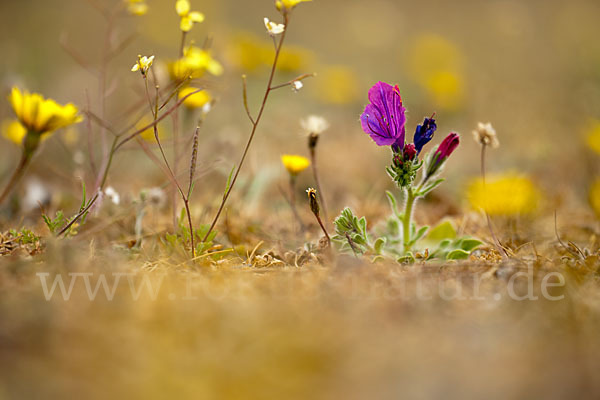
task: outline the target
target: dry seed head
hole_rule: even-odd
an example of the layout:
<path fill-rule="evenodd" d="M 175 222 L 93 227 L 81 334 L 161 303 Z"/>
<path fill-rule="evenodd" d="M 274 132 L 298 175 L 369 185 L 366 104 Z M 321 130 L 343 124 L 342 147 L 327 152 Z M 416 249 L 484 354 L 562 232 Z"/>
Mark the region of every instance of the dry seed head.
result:
<path fill-rule="evenodd" d="M 310 207 L 313 214 L 318 217 L 319 215 L 320 210 L 317 198 L 317 191 L 313 188 L 309 188 L 306 190 L 309 200 Z"/>
<path fill-rule="evenodd" d="M 499 148 L 499 143 L 496 132 L 491 123 L 483 123 L 479 122 L 477 128 L 472 132 L 475 141 L 480 144 L 484 146 L 489 146 L 493 148 Z"/>

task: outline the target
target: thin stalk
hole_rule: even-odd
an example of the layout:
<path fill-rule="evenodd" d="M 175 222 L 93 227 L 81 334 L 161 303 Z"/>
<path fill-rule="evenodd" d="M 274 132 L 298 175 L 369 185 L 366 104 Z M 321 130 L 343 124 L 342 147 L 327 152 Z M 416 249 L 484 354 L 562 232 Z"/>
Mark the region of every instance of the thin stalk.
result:
<path fill-rule="evenodd" d="M 313 175 L 317 188 L 318 193 L 320 194 L 321 202 L 322 207 L 324 216 L 326 221 L 329 221 L 328 212 L 325 198 L 320 181 L 318 170 L 317 160 L 316 155 L 316 148 L 310 148 L 310 152 L 312 169 Z"/>
<path fill-rule="evenodd" d="M 19 162 L 8 183 L 0 196 L 0 203 L 1 205 L 9 194 L 10 194 L 22 177 L 31 159 L 31 155 L 24 151 Z"/>
<path fill-rule="evenodd" d="M 506 250 L 502 247 L 494 231 L 491 219 L 486 209 L 486 195 L 485 188 L 486 182 L 485 175 L 485 161 L 486 149 L 487 145 L 482 142 L 482 146 L 480 163 L 482 183 L 484 190 L 484 213 L 486 217 L 487 225 L 495 245 L 500 254 L 504 257 L 508 257 Z"/>
<path fill-rule="evenodd" d="M 236 182 L 253 140 L 258 126 L 263 115 L 267 101 L 272 90 L 273 90 L 272 85 L 281 51 L 282 46 L 284 42 L 289 25 L 289 16 L 286 14 L 284 18 L 285 29 L 282 33 L 279 43 L 276 47 L 274 59 L 264 96 L 257 116 L 253 123 L 250 135 L 239 162 L 235 173 L 228 190 L 226 192 L 221 202 L 218 210 L 203 240 L 205 242 L 215 227 L 228 199 L 231 192 Z"/>
<path fill-rule="evenodd" d="M 289 183 L 290 189 L 290 201 L 289 201 L 292 212 L 301 230 L 304 231 L 305 227 L 303 223 L 297 210 L 296 203 L 296 176 L 294 175 L 290 175 L 290 179 Z"/>

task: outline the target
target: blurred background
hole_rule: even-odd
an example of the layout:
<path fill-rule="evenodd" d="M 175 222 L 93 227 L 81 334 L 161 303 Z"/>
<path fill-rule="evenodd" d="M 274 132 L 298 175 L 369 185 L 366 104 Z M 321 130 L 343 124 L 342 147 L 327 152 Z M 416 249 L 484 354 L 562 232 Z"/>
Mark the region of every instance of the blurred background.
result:
<path fill-rule="evenodd" d="M 358 118 L 366 103 L 367 89 L 379 80 L 399 84 L 408 113 L 407 131 L 410 136 L 422 118 L 436 112 L 439 129 L 434 144 L 451 131 L 462 133 L 462 144 L 446 168 L 448 183 L 443 185 L 440 194 L 449 205 L 440 214 L 470 210 L 465 190 L 470 180 L 479 174 L 479 148 L 470 135 L 478 122 L 491 122 L 499 134 L 500 148 L 489 152 L 488 169 L 491 174 L 512 172 L 526 176 L 541 194 L 538 212 L 558 208 L 588 210 L 588 189 L 596 177 L 598 156 L 585 140 L 600 132 L 600 83 L 599 2 L 582 0 L 510 1 L 505 0 L 409 1 L 318 0 L 300 5 L 294 12 L 276 82 L 284 82 L 303 73 L 316 73 L 298 94 L 284 88 L 272 96 L 243 174 L 246 179 L 235 195 L 250 216 L 259 210 L 290 213 L 277 187 L 287 188 L 287 177 L 278 157 L 283 153 L 309 155 L 299 120 L 313 113 L 328 119 L 331 128 L 322 135 L 318 150 L 324 190 L 334 214 L 347 204 L 373 215 L 367 203 L 385 204 L 383 189 L 394 189 L 384 170 L 391 157 L 386 149 L 376 147 L 360 128 Z M 47 2 L 26 0 L 0 3 L 1 88 L 4 94 L 15 84 L 63 102 L 70 101 L 99 114 L 97 67 L 101 63 L 108 27 L 99 10 L 118 2 L 67 0 Z M 202 214 L 211 212 L 232 165 L 236 163 L 251 128 L 242 107 L 240 74 L 248 74 L 250 108 L 258 109 L 272 57 L 272 44 L 263 26 L 263 17 L 280 18 L 271 1 L 195 0 L 191 7 L 206 14 L 206 22 L 196 25 L 187 37 L 200 45 L 210 36 L 213 57 L 224 65 L 224 75 L 202 79 L 217 102 L 203 124 L 200 141 L 200 164 L 206 174 L 197 189 Z M 123 110 L 143 99 L 143 81 L 129 70 L 139 54 L 156 56 L 155 71 L 165 70 L 164 64 L 178 56 L 180 33 L 173 2 L 148 0 L 149 11 L 144 17 L 126 16 L 114 22 L 112 42 L 117 43 L 133 35 L 121 54 L 108 64 L 106 119 L 122 127 Z M 32 174 L 56 191 L 79 190 L 80 185 L 71 175 L 75 168 L 73 157 L 78 150 L 89 157 L 85 122 L 47 142 L 32 167 Z M 133 144 L 118 157 L 109 183 L 120 193 L 135 195 L 142 187 L 165 184 L 165 175 Z M 7 177 L 18 156 L 13 144 L 3 141 L 0 174 Z M 301 174 L 298 192 L 314 184 L 310 173 Z M 0 101 L 0 119 L 12 118 L 8 101 Z M 168 137 L 171 124 L 164 124 L 163 133 Z M 187 139 L 194 130 L 188 125 Z"/>

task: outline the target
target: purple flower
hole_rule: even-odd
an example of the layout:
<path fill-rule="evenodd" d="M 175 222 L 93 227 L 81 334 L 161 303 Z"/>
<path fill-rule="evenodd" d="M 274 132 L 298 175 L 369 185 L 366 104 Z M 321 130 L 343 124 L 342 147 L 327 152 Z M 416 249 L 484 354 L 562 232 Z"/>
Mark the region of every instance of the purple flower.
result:
<path fill-rule="evenodd" d="M 430 118 L 425 118 L 423 124 L 417 126 L 414 136 L 413 140 L 418 154 L 422 151 L 422 149 L 432 138 L 437 127 L 435 120 L 433 116 Z"/>
<path fill-rule="evenodd" d="M 458 134 L 452 132 L 443 140 L 432 155 L 427 167 L 427 179 L 435 174 L 451 154 L 458 146 L 460 141 Z"/>
<path fill-rule="evenodd" d="M 392 86 L 383 82 L 378 82 L 369 91 L 368 95 L 370 103 L 366 107 L 361 117 L 361 124 L 363 129 L 375 142 L 378 146 L 392 146 L 395 151 L 399 151 L 404 147 L 406 118 L 405 115 L 405 109 L 402 105 L 402 100 L 398 86 Z"/>

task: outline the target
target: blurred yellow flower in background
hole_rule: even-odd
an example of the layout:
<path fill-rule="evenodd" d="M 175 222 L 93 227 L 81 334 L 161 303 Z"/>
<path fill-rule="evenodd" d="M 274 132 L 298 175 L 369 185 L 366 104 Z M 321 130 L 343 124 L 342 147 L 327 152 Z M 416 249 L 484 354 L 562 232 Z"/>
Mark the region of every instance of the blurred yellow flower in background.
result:
<path fill-rule="evenodd" d="M 293 176 L 295 176 L 310 166 L 310 161 L 306 158 L 302 156 L 298 155 L 293 155 L 285 154 L 281 156 L 281 161 L 284 166 L 289 173 Z"/>
<path fill-rule="evenodd" d="M 467 196 L 470 203 L 474 209 L 485 210 L 489 215 L 496 216 L 513 216 L 531 214 L 537 209 L 541 195 L 538 189 L 532 181 L 527 177 L 513 173 L 507 173 L 502 175 L 486 178 L 485 186 L 480 178 L 472 180 L 467 189 Z"/>
<path fill-rule="evenodd" d="M 26 91 L 21 92 L 18 88 L 13 87 L 9 99 L 16 116 L 23 126 L 30 132 L 40 134 L 52 132 L 56 130 L 82 121 L 82 117 L 78 113 L 77 107 L 70 103 L 65 105 L 61 105 L 51 99 L 45 99 L 42 95 L 35 93 L 31 94 Z"/>
<path fill-rule="evenodd" d="M 146 14 L 148 10 L 148 6 L 145 2 L 145 0 L 125 0 L 126 4 L 127 2 L 128 11 L 130 14 L 138 16 L 142 16 Z"/>
<path fill-rule="evenodd" d="M 417 38 L 409 54 L 409 71 L 413 79 L 425 89 L 437 107 L 441 107 L 447 110 L 455 110 L 460 108 L 464 101 L 464 87 L 463 56 L 459 48 L 452 42 L 440 36 L 432 34 L 426 34 Z"/>
<path fill-rule="evenodd" d="M 202 108 L 208 104 L 212 101 L 212 97 L 210 93 L 206 90 L 202 90 L 194 94 L 190 94 L 197 91 L 200 89 L 193 87 L 186 87 L 180 91 L 179 96 L 180 99 L 190 95 L 184 100 L 183 104 L 190 109 Z"/>
<path fill-rule="evenodd" d="M 340 65 L 323 67 L 316 77 L 315 89 L 314 93 L 317 99 L 325 103 L 341 105 L 351 103 L 357 100 L 360 96 L 359 89 L 360 88 L 358 75 L 353 69 Z"/>
<path fill-rule="evenodd" d="M 178 60 L 170 63 L 168 67 L 171 78 L 176 81 L 180 82 L 191 77 L 193 79 L 201 77 L 207 72 L 215 76 L 222 75 L 224 71 L 223 66 L 217 61 L 213 59 L 209 51 L 197 47 L 192 44 L 184 49 L 184 56 Z"/>
<path fill-rule="evenodd" d="M 586 132 L 586 143 L 588 147 L 596 153 L 600 154 L 600 121 L 595 119 L 589 123 L 589 126 Z"/>
<path fill-rule="evenodd" d="M 600 217 L 600 178 L 596 178 L 592 184 L 589 189 L 588 195 L 588 199 L 590 204 L 596 215 Z"/>
<path fill-rule="evenodd" d="M 189 32 L 192 28 L 195 23 L 200 23 L 204 21 L 205 17 L 202 13 L 195 11 L 191 11 L 191 5 L 189 0 L 176 0 L 176 13 L 181 17 L 180 25 L 180 29 L 184 32 Z"/>
<path fill-rule="evenodd" d="M 156 143 L 156 140 L 153 127 L 150 127 L 141 133 L 140 136 L 142 139 L 150 143 Z M 136 122 L 135 128 L 139 130 L 151 124 L 154 121 L 149 117 L 147 116 L 143 118 L 137 123 Z M 163 140 L 165 136 L 163 129 L 160 129 L 160 123 L 159 126 L 159 140 Z"/>
<path fill-rule="evenodd" d="M 26 128 L 17 120 L 5 120 L 2 124 L 2 133 L 3 137 L 17 145 L 20 146 L 23 144 L 23 140 L 27 133 Z"/>
<path fill-rule="evenodd" d="M 272 41 L 263 39 L 249 32 L 239 32 L 230 42 L 228 46 L 228 59 L 235 67 L 242 70 L 246 73 L 258 72 L 261 68 L 266 68 L 272 65 L 274 53 Z M 303 47 L 290 45 L 283 48 L 280 54 L 278 62 L 278 71 L 292 73 L 306 68 L 314 60 L 314 56 L 313 52 Z"/>

